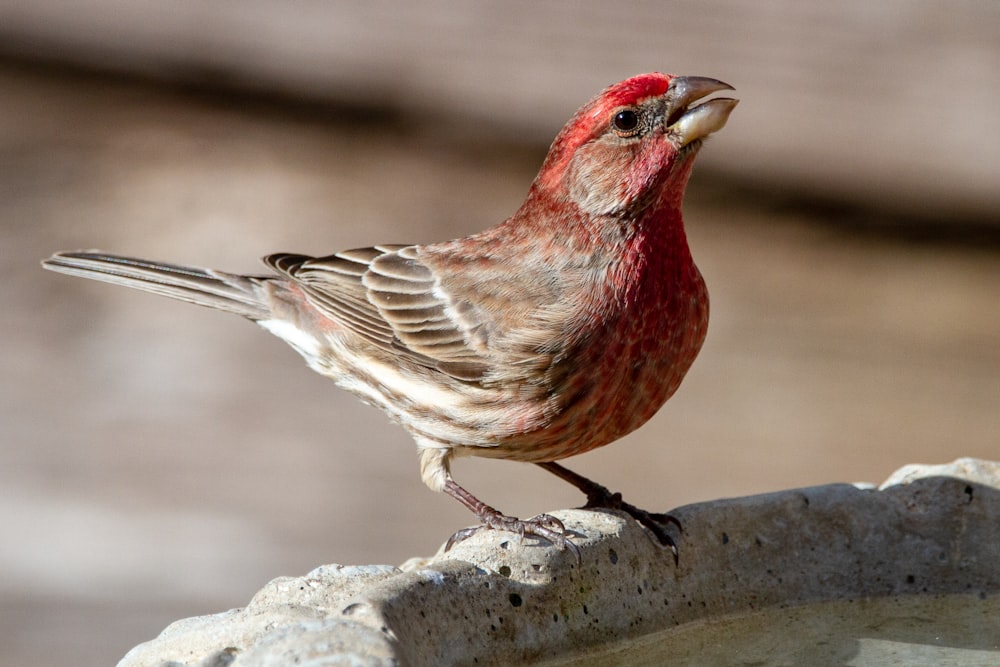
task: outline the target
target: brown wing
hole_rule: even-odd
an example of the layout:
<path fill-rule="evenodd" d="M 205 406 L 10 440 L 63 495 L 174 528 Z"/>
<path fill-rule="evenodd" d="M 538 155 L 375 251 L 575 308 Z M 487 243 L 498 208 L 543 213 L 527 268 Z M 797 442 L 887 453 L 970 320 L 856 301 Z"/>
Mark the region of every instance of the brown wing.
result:
<path fill-rule="evenodd" d="M 381 245 L 351 250 L 320 258 L 286 254 L 272 255 L 264 258 L 264 262 L 302 287 L 308 299 L 321 312 L 372 344 L 415 363 L 439 370 L 464 381 L 481 381 L 490 366 L 487 351 L 476 344 L 475 325 L 439 288 L 439 282 L 430 269 L 419 260 L 417 246 Z"/>

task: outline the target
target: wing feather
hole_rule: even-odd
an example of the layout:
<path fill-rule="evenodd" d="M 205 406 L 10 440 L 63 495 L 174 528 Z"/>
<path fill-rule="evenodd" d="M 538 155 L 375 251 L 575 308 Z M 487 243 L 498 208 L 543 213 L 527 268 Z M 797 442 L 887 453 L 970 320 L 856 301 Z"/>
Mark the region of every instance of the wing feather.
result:
<path fill-rule="evenodd" d="M 467 308 L 457 307 L 440 287 L 440 282 L 431 269 L 420 261 L 418 246 L 381 245 L 344 251 L 327 257 L 315 258 L 302 255 L 278 254 L 264 258 L 265 263 L 300 286 L 312 305 L 325 315 L 380 348 L 402 356 L 412 362 L 441 371 L 464 381 L 479 382 L 491 366 L 489 354 L 472 330 Z"/>

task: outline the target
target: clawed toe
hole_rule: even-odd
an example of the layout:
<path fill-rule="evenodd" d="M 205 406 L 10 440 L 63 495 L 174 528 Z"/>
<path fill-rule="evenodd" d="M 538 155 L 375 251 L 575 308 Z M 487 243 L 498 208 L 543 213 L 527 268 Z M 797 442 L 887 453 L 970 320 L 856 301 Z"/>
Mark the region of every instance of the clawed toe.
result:
<path fill-rule="evenodd" d="M 526 521 L 520 521 L 524 529 L 523 533 L 543 538 L 561 550 L 568 549 L 575 555 L 578 565 L 582 560 L 581 553 L 577 545 L 569 539 L 566 528 L 562 521 L 548 514 L 540 514 Z"/>
<path fill-rule="evenodd" d="M 571 551 L 579 564 L 582 560 L 581 552 L 577 546 L 567 537 L 565 525 L 557 518 L 547 514 L 541 514 L 530 519 L 524 520 L 497 513 L 482 517 L 483 524 L 459 530 L 450 537 L 445 546 L 445 551 L 449 550 L 456 544 L 483 530 L 496 530 L 515 534 L 522 538 L 526 535 L 541 538 L 561 550 L 567 549 Z"/>
<path fill-rule="evenodd" d="M 602 486 L 595 484 L 588 490 L 588 500 L 584 508 L 589 509 L 603 508 L 623 511 L 631 516 L 637 522 L 652 532 L 660 544 L 669 548 L 676 564 L 680 561 L 676 542 L 667 531 L 667 527 L 672 524 L 679 531 L 683 531 L 681 523 L 676 517 L 665 513 L 651 513 L 624 501 L 620 493 L 612 493 Z"/>
<path fill-rule="evenodd" d="M 676 564 L 679 558 L 676 543 L 667 531 L 669 525 L 675 526 L 678 531 L 683 531 L 681 523 L 676 517 L 665 513 L 651 513 L 624 501 L 620 493 L 610 493 L 603 487 L 599 487 L 588 493 L 588 501 L 583 508 L 588 509 L 604 508 L 623 511 L 631 516 L 637 522 L 652 532 L 660 544 L 670 549 Z"/>
<path fill-rule="evenodd" d="M 568 539 L 564 524 L 558 519 L 546 514 L 542 514 L 527 520 L 523 520 L 505 515 L 494 508 L 482 502 L 451 479 L 447 479 L 443 491 L 455 498 L 478 516 L 482 525 L 460 530 L 451 536 L 444 547 L 446 552 L 454 545 L 482 530 L 495 530 L 513 533 L 521 537 L 527 535 L 542 538 L 561 550 L 568 549 L 575 555 L 578 565 L 581 561 L 581 554 L 578 547 Z"/>
<path fill-rule="evenodd" d="M 542 462 L 536 464 L 578 488 L 586 495 L 587 501 L 582 509 L 610 509 L 624 511 L 640 524 L 651 531 L 660 544 L 669 548 L 676 564 L 678 560 L 678 550 L 675 542 L 666 529 L 671 523 L 681 532 L 682 528 L 680 521 L 671 515 L 659 513 L 650 513 L 624 501 L 620 492 L 612 493 L 605 487 L 554 462 Z"/>
<path fill-rule="evenodd" d="M 484 524 L 476 526 L 465 528 L 455 532 L 454 534 L 450 536 L 445 545 L 444 551 L 447 552 L 456 544 L 465 540 L 482 530 L 487 528 Z"/>
<path fill-rule="evenodd" d="M 566 532 L 566 528 L 562 521 L 550 515 L 544 513 L 523 521 L 517 520 L 515 521 L 523 527 L 531 526 L 535 532 L 526 532 L 522 534 L 532 534 L 542 537 L 551 541 L 553 536 L 560 536 L 565 538 Z"/>
<path fill-rule="evenodd" d="M 630 515 L 634 520 L 651 532 L 662 546 L 669 548 L 673 557 L 676 566 L 679 562 L 679 552 L 675 541 L 668 531 L 668 526 L 672 524 L 679 531 L 683 531 L 680 521 L 672 515 L 661 513 L 651 513 L 625 502 L 619 501 L 615 509 L 623 511 Z"/>
<path fill-rule="evenodd" d="M 675 526 L 679 532 L 683 532 L 683 527 L 679 519 L 672 515 L 664 513 L 647 513 L 647 515 L 651 521 L 655 522 L 660 525 L 671 524 Z"/>
<path fill-rule="evenodd" d="M 648 529 L 656 537 L 660 544 L 666 547 L 670 550 L 676 566 L 679 562 L 679 552 L 675 541 L 667 531 L 667 524 L 674 524 L 680 531 L 681 527 L 679 522 L 676 518 L 669 515 L 655 514 L 644 513 L 644 516 L 636 516 L 630 512 L 629 513 L 636 521 Z"/>

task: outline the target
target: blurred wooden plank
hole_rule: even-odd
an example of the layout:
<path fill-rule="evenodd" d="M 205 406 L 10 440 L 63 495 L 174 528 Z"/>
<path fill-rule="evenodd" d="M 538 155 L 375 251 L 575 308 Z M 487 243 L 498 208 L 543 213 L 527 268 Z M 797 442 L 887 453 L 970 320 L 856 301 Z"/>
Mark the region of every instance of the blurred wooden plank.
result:
<path fill-rule="evenodd" d="M 634 73 L 656 69 L 718 77 L 735 84 L 742 102 L 729 127 L 702 158 L 704 164 L 757 183 L 761 189 L 799 189 L 929 215 L 988 218 L 1000 224 L 1000 133 L 995 130 L 1000 87 L 1000 2 L 921 3 L 899 0 L 827 3 L 774 0 L 760 3 L 679 1 L 572 4 L 518 0 L 502 3 L 451 3 L 442 1 L 341 3 L 262 0 L 163 3 L 152 0 L 34 1 L 0 0 L 0 49 L 10 53 L 50 57 L 182 79 L 203 78 L 331 100 L 383 104 L 406 110 L 486 120 L 531 142 L 545 142 L 576 107 L 605 84 Z"/>

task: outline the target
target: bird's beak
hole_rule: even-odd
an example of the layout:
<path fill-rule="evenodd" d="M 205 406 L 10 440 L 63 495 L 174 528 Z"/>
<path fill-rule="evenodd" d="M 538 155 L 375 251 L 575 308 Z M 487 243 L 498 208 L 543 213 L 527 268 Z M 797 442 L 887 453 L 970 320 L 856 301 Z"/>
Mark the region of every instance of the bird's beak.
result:
<path fill-rule="evenodd" d="M 665 121 L 666 131 L 676 137 L 677 148 L 682 148 L 723 128 L 730 114 L 738 103 L 738 99 L 719 97 L 691 106 L 695 102 L 713 93 L 724 90 L 734 90 L 732 86 L 716 79 L 694 76 L 673 77 L 666 95 L 668 115 Z"/>

